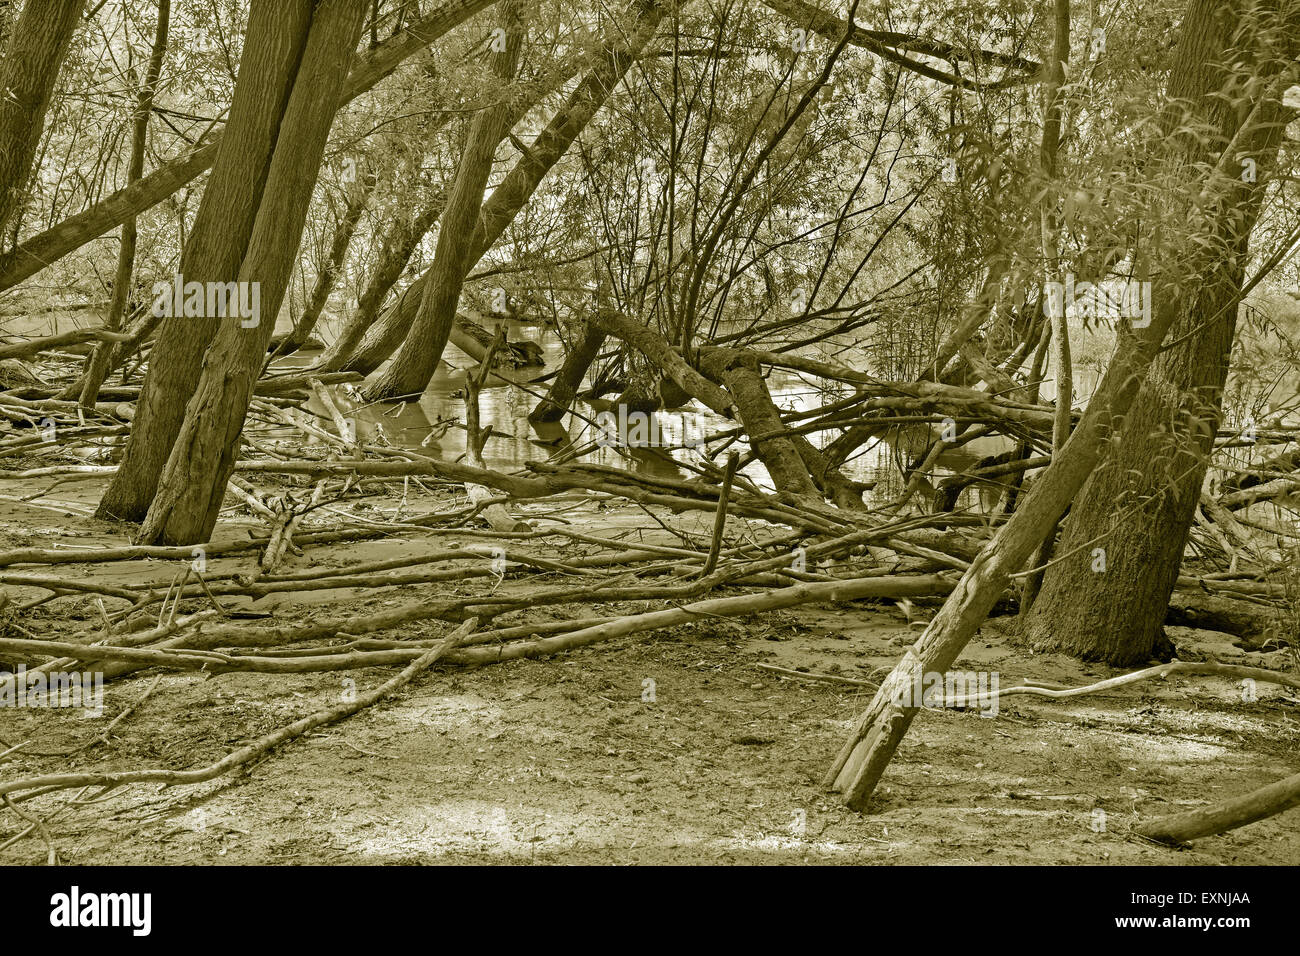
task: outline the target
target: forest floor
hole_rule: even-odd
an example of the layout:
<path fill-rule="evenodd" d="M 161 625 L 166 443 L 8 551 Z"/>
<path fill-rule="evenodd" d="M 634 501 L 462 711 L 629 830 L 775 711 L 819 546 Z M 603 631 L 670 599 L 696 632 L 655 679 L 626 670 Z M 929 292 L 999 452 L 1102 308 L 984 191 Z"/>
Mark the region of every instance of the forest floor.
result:
<path fill-rule="evenodd" d="M 714 620 L 626 637 L 551 658 L 482 667 L 435 669 L 385 701 L 209 783 L 183 787 L 133 786 L 92 805 L 65 810 L 49 826 L 61 862 L 76 864 L 790 863 L 1293 864 L 1300 862 L 1300 812 L 1292 812 L 1174 851 L 1127 835 L 1135 821 L 1224 800 L 1293 773 L 1300 736 L 1300 707 L 1293 691 L 1260 683 L 1257 702 L 1244 702 L 1238 681 L 1204 677 L 1156 680 L 1065 701 L 1021 696 L 1004 699 L 997 714 L 925 710 L 905 739 L 867 816 L 851 813 L 818 785 L 870 690 L 791 678 L 755 667 L 758 663 L 877 681 L 919 634 L 892 604 L 857 603 L 801 607 L 751 618 Z M 73 770 L 186 769 L 205 765 L 258 736 L 391 678 L 395 668 L 335 673 L 200 675 L 168 672 L 147 701 L 102 743 L 71 758 L 13 756 L 0 769 L 1 779 Z M 15 485 L 0 503 L 0 548 L 126 544 L 125 532 L 70 509 L 91 509 L 102 487 L 96 480 L 60 487 L 57 505 L 18 504 Z M 83 710 L 0 710 L 3 746 L 31 739 L 33 749 L 66 750 L 85 742 L 142 695 L 153 677 L 147 674 L 106 684 L 104 717 L 89 720 Z M 1119 672 L 1058 655 L 1030 655 L 995 618 L 968 648 L 958 668 L 999 672 L 1003 688 L 1030 677 L 1079 687 Z M 281 622 L 309 621 L 324 608 L 366 613 L 448 592 L 446 585 L 413 585 L 364 593 L 339 591 L 269 596 L 253 605 Z M 446 532 L 333 546 L 309 546 L 289 569 L 387 558 L 456 539 Z M 1244 653 L 1225 634 L 1169 628 L 1181 656 L 1283 668 L 1286 652 Z M 95 625 L 94 599 L 63 598 L 27 615 L 22 626 L 55 639 Z M 52 573 L 107 581 L 162 577 L 180 563 L 139 561 L 52 568 Z M 569 518 L 596 535 L 627 527 L 638 513 L 604 509 Z M 44 862 L 46 843 L 32 834 L 0 853 L 2 865 Z M 499 624 L 590 616 L 591 609 L 559 606 L 501 618 Z M 50 813 L 69 799 L 67 793 L 27 802 L 26 812 Z M 0 845 L 27 824 L 8 812 L 0 814 Z M 222 521 L 222 536 L 246 534 L 253 522 Z M 251 565 L 246 556 L 208 561 L 215 570 Z M 627 602 L 610 610 L 628 613 L 651 609 L 649 602 Z M 446 626 L 420 624 L 411 630 L 432 637 Z"/>

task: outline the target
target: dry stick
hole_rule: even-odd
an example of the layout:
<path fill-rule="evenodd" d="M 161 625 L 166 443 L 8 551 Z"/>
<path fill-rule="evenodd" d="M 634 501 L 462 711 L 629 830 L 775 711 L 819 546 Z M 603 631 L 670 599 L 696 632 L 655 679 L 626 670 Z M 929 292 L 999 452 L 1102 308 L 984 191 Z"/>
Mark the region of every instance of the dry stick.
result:
<path fill-rule="evenodd" d="M 45 757 L 60 756 L 64 757 L 74 755 L 90 748 L 101 742 L 106 742 L 114 729 L 124 720 L 137 710 L 152 694 L 164 676 L 159 673 L 138 699 L 119 714 L 101 733 L 90 740 L 74 748 L 54 751 L 24 751 L 27 756 Z"/>
<path fill-rule="evenodd" d="M 700 577 L 706 577 L 714 570 L 719 556 L 726 519 L 727 506 L 732 484 L 739 460 L 737 452 L 733 451 L 729 453 L 720 490 L 710 549 L 705 565 L 700 573 Z"/>
<path fill-rule="evenodd" d="M 1201 808 L 1161 817 L 1140 824 L 1133 829 L 1133 833 L 1161 843 L 1179 845 L 1199 837 L 1214 835 L 1252 823 L 1300 805 L 1300 773 L 1291 776 L 1216 806 Z"/>
<path fill-rule="evenodd" d="M 465 402 L 467 434 L 466 459 L 471 467 L 487 470 L 482 455 L 483 449 L 491 433 L 491 426 L 485 429 L 480 426 L 479 394 L 492 371 L 492 364 L 497 351 L 505 341 L 504 325 L 499 324 L 477 371 L 467 377 Z M 501 503 L 495 501 L 490 489 L 482 484 L 466 482 L 465 487 L 470 500 L 480 509 L 482 516 L 493 529 L 506 532 L 529 531 L 533 528 L 527 522 L 516 520 Z"/>
<path fill-rule="evenodd" d="M 806 680 L 850 685 L 876 689 L 879 685 L 873 682 L 834 675 L 800 671 L 763 663 L 756 663 L 756 668 Z"/>
<path fill-rule="evenodd" d="M 113 636 L 96 642 L 103 646 L 139 646 L 166 639 L 191 624 L 209 620 L 217 616 L 217 612 L 212 610 L 204 610 L 193 615 L 176 618 L 165 625 L 137 633 Z M 28 673 L 60 671 L 73 669 L 79 658 L 66 657 L 49 661 L 44 664 L 28 669 Z M 105 678 L 116 675 L 107 668 L 103 671 Z"/>
<path fill-rule="evenodd" d="M 29 548 L 0 552 L 0 567 L 21 564 L 95 563 L 148 558 L 192 560 L 192 545 L 180 546 L 131 546 L 79 550 L 65 549 L 41 549 Z M 265 541 L 250 541 L 221 545 L 204 545 L 208 557 L 264 548 Z"/>
<path fill-rule="evenodd" d="M 280 649 L 272 648 L 260 649 L 258 656 L 266 658 L 280 657 L 285 658 L 348 654 L 353 651 L 406 650 L 431 646 L 436 643 L 436 639 L 392 640 L 370 639 L 361 638 L 345 644 L 326 647 L 286 648 Z M 483 631 L 471 635 L 461 642 L 461 646 L 499 642 L 517 638 L 564 632 L 617 620 L 617 615 L 581 619 L 554 621 Z"/>
<path fill-rule="evenodd" d="M 296 508 L 290 505 L 283 522 L 277 522 L 276 528 L 259 565 L 257 574 L 273 572 L 283 558 L 285 551 L 292 547 L 292 537 L 305 512 L 319 504 L 324 492 L 326 479 L 321 479 L 316 484 L 309 502 L 304 508 Z"/>
<path fill-rule="evenodd" d="M 865 598 L 930 597 L 944 594 L 954 586 L 957 577 L 950 574 L 881 576 L 802 584 L 757 595 L 751 594 L 700 601 L 683 607 L 626 616 L 545 639 L 514 643 L 494 648 L 465 649 L 447 653 L 447 663 L 478 664 L 543 656 L 633 633 L 675 625 L 704 617 L 739 616 L 817 601 L 851 601 Z M 87 647 L 57 642 L 0 639 L 0 650 L 21 653 L 62 653 L 80 660 L 112 660 L 143 666 L 160 666 L 212 672 L 245 671 L 264 673 L 295 673 L 342 670 L 403 663 L 419 656 L 414 648 L 334 653 L 327 649 L 315 656 L 291 657 L 238 656 L 193 649 L 164 649 L 182 636 L 158 648 L 140 649 L 101 646 Z M 472 599 L 466 603 L 477 607 L 489 603 L 486 599 Z M 350 631 L 360 630 L 360 621 L 351 624 Z M 539 603 L 535 595 L 523 599 Z"/>
<path fill-rule="evenodd" d="M 1026 684 L 961 698 L 949 698 L 933 705 L 937 708 L 948 707 L 955 708 L 976 706 L 995 698 L 1023 694 L 1061 699 L 1099 692 L 1157 677 L 1164 677 L 1171 674 L 1201 675 L 1208 674 L 1271 682 L 1300 689 L 1300 680 L 1284 673 L 1261 668 L 1206 662 L 1176 662 L 1145 669 L 1076 688 L 1051 688 Z"/>
<path fill-rule="evenodd" d="M 337 722 L 353 715 L 406 685 L 450 650 L 478 624 L 472 617 L 453 632 L 442 642 L 421 655 L 398 674 L 374 690 L 359 696 L 356 701 L 316 712 L 273 732 L 260 737 L 209 766 L 190 771 L 143 770 L 108 773 L 78 773 L 56 774 L 27 778 L 0 784 L 0 796 L 40 788 L 46 790 L 88 786 L 116 787 L 133 783 L 161 782 L 166 786 L 200 783 L 214 778 L 269 751 L 275 747 L 318 727 Z"/>
<path fill-rule="evenodd" d="M 956 583 L 955 575 L 885 576 L 803 584 L 758 595 L 751 594 L 697 602 L 687 606 L 623 617 L 607 623 L 536 641 L 516 643 L 497 648 L 462 649 L 447 657 L 448 663 L 484 664 L 507 660 L 539 657 L 641 631 L 666 627 L 707 617 L 744 615 L 817 601 L 849 601 L 872 597 L 919 597 L 947 593 Z"/>
<path fill-rule="evenodd" d="M 38 817 L 30 816 L 16 806 L 8 795 L 4 795 L 3 800 L 6 807 L 12 811 L 19 817 L 29 823 L 29 828 L 23 833 L 30 832 L 32 828 L 38 830 L 47 847 L 47 865 L 54 866 L 58 864 L 58 858 L 57 851 L 45 820 Z"/>
<path fill-rule="evenodd" d="M 355 457 L 360 459 L 361 455 L 357 447 L 357 433 L 355 422 L 347 420 L 338 408 L 329 392 L 318 378 L 313 377 L 308 379 L 308 383 L 332 418 L 342 440 L 350 449 Z"/>

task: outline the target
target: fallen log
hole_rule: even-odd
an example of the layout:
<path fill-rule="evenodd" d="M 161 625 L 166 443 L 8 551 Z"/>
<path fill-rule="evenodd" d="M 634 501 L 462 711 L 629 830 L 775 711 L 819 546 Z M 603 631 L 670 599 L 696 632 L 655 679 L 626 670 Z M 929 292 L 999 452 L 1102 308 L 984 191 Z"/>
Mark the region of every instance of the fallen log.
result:
<path fill-rule="evenodd" d="M 1193 839 L 1213 835 L 1244 826 L 1283 812 L 1300 805 L 1300 773 L 1291 776 L 1221 804 L 1156 818 L 1134 827 L 1133 832 L 1154 841 L 1179 847 Z"/>

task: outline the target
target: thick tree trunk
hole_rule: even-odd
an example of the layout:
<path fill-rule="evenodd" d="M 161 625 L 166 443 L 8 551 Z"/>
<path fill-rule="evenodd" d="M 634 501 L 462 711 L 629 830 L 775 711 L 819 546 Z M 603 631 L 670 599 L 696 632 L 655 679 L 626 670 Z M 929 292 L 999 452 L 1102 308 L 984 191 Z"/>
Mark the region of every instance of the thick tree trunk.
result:
<path fill-rule="evenodd" d="M 841 507 L 853 510 L 864 510 L 861 493 L 843 474 L 830 465 L 823 453 L 804 436 L 775 434 L 786 430 L 762 375 L 758 358 L 741 350 L 705 347 L 698 354 L 702 368 L 712 377 L 725 383 L 750 437 L 769 436 L 754 442 L 755 450 L 773 478 L 779 491 L 829 498 Z"/>
<path fill-rule="evenodd" d="M 44 125 L 44 118 L 57 77 L 84 5 L 84 0 L 28 0 L 24 5 L 8 42 L 0 72 L 0 171 L 0 232 L 4 232 L 21 202 Z"/>
<path fill-rule="evenodd" d="M 224 320 L 203 362 L 202 373 L 141 531 L 141 542 L 191 544 L 209 539 L 236 459 L 240 435 L 294 263 L 330 126 L 340 103 L 349 64 L 359 40 L 367 8 L 366 0 L 320 0 L 315 7 L 278 134 L 250 239 L 238 273 L 240 283 L 258 283 L 262 313 L 256 326 L 245 329 L 240 321 Z M 279 83 L 273 82 L 268 91 L 273 98 L 279 93 Z"/>
<path fill-rule="evenodd" d="M 376 184 L 374 178 L 367 176 L 358 187 L 350 191 L 343 213 L 336 226 L 330 245 L 302 314 L 292 330 L 275 348 L 275 355 L 288 355 L 302 348 L 313 331 L 334 288 L 338 275 L 342 268 L 358 224 Z"/>
<path fill-rule="evenodd" d="M 284 112 L 306 40 L 312 5 L 311 0 L 281 3 L 276 0 L 255 0 L 225 135 L 182 256 L 180 273 L 184 282 L 229 282 L 237 276 L 251 236 Z M 186 406 L 199 379 L 204 354 L 222 320 L 212 316 L 176 316 L 163 319 L 154 346 L 122 462 L 100 501 L 97 518 L 142 521 L 154 498 L 159 478 L 184 419 Z"/>
<path fill-rule="evenodd" d="M 1218 427 L 1243 278 L 1249 233 L 1258 215 L 1262 189 L 1240 182 L 1232 201 L 1233 216 L 1222 223 L 1218 261 L 1210 264 L 1194 304 L 1182 315 L 1173 332 L 1176 343 L 1158 356 L 1107 462 L 1089 480 L 1067 517 L 1058 550 L 1063 558 L 1045 571 L 1041 592 L 1024 621 L 1024 636 L 1035 646 L 1124 666 L 1141 664 L 1151 656 L 1179 570 Z M 1239 144 L 1240 152 L 1255 159 L 1260 179 L 1266 179 L 1275 162 L 1280 132 L 1278 101 L 1260 103 L 1262 127 Z M 1219 75 L 1206 81 L 1216 90 L 1226 81 L 1220 54 L 1245 16 L 1236 4 L 1221 6 L 1214 28 L 1206 26 L 1203 69 Z M 1219 140 L 1210 147 L 1214 156 L 1231 140 L 1242 119 L 1237 112 L 1214 103 L 1208 114 Z M 1236 156 L 1229 158 L 1234 171 L 1240 168 Z"/>
<path fill-rule="evenodd" d="M 756 453 L 768 471 L 778 492 L 819 501 L 821 497 L 793 440 L 785 434 L 785 427 L 764 383 L 756 360 L 737 351 L 718 349 L 701 356 L 705 371 L 713 378 L 725 384 Z"/>
<path fill-rule="evenodd" d="M 1243 189 L 1231 172 L 1215 168 L 1205 183 L 1200 171 L 1217 160 L 1213 145 L 1196 136 L 1176 135 L 1176 131 L 1212 114 L 1221 100 L 1224 77 L 1216 65 L 1231 56 L 1232 23 L 1225 23 L 1214 0 L 1190 0 L 1168 89 L 1169 108 L 1163 116 L 1163 151 L 1154 155 L 1157 182 L 1182 181 L 1186 191 L 1169 195 L 1183 207 L 1170 221 L 1189 223 L 1189 252 L 1160 272 L 1152 290 L 1153 312 L 1150 325 L 1134 334 L 1121 324 L 1119 342 L 1106 374 L 1077 428 L 1018 508 L 973 563 L 924 634 L 887 676 L 866 712 L 862 714 L 826 776 L 826 784 L 842 793 L 847 806 L 863 811 L 918 710 L 905 696 L 919 677 L 949 669 L 1017 572 L 1081 489 L 1125 419 L 1163 339 L 1174 324 L 1183 320 L 1201 298 L 1201 276 L 1213 274 L 1223 246 L 1218 240 L 1242 224 L 1241 206 L 1258 202 L 1259 187 Z"/>
<path fill-rule="evenodd" d="M 128 185 L 142 178 L 149 117 L 166 49 L 170 14 L 170 0 L 159 0 L 155 36 L 143 84 L 138 96 L 132 132 L 132 143 L 127 176 Z M 111 303 L 105 326 L 109 331 L 119 331 L 124 320 L 133 272 L 137 240 L 136 218 L 132 216 L 123 223 L 117 268 L 115 273 Z M 98 343 L 88 360 L 80 389 L 79 402 L 83 408 L 92 409 L 108 369 L 113 347 L 108 343 Z"/>
<path fill-rule="evenodd" d="M 422 393 L 437 367 L 454 323 L 464 278 L 475 260 L 472 256 L 474 231 L 499 144 L 509 130 L 513 111 L 508 100 L 519 97 L 519 92 L 511 87 L 523 41 L 522 7 L 517 0 L 506 0 L 501 10 L 504 18 L 505 46 L 493 59 L 493 71 L 500 82 L 496 102 L 475 115 L 441 222 L 435 255 L 417 312 L 399 353 L 385 372 L 366 392 L 371 400 L 391 400 Z"/>

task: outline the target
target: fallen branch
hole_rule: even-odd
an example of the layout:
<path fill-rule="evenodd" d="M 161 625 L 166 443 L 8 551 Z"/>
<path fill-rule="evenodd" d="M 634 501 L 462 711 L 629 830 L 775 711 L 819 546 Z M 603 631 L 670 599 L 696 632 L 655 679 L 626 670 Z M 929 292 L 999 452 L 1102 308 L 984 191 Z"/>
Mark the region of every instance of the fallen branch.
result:
<path fill-rule="evenodd" d="M 1160 843 L 1177 846 L 1182 845 L 1193 839 L 1225 832 L 1283 812 L 1300 804 L 1300 772 L 1284 779 L 1218 805 L 1160 817 L 1140 824 L 1133 829 L 1134 833 Z"/>

